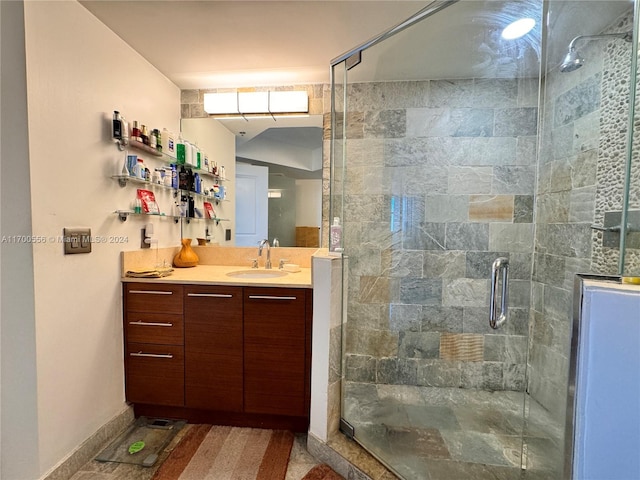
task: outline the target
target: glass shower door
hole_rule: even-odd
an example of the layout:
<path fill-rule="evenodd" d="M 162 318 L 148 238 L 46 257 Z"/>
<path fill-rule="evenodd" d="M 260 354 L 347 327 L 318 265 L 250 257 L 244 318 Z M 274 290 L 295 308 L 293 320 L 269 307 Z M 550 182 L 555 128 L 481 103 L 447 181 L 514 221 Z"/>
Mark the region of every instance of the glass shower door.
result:
<path fill-rule="evenodd" d="M 392 35 L 383 36 L 360 49 L 361 58 L 352 56 L 334 64 L 334 78 L 347 78 L 334 92 L 342 110 L 335 114 L 333 127 L 341 156 L 334 158 L 331 217 L 342 216 L 344 228 L 346 311 L 343 321 L 343 419 L 357 441 L 403 478 L 517 478 L 523 465 L 523 436 L 534 229 L 533 216 L 536 168 L 541 3 L 478 1 L 433 3 L 444 7 Z M 524 16 L 534 19 L 536 27 L 522 38 L 507 40 L 500 36 L 504 26 Z M 531 419 L 536 445 L 553 445 L 544 430 L 544 420 Z M 505 324 L 490 326 L 490 305 L 497 305 L 496 315 L 506 314 Z M 507 282 L 508 300 L 504 313 L 499 309 L 503 299 L 501 282 Z M 492 296 L 492 275 L 497 281 Z"/>

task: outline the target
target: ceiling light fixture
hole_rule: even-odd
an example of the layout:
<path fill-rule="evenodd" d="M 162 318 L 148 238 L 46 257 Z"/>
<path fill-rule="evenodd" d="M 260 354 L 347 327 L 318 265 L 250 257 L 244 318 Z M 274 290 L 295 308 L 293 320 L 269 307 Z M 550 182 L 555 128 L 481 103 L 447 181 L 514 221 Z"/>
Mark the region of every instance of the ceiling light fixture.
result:
<path fill-rule="evenodd" d="M 268 91 L 266 92 L 209 93 L 204 93 L 204 109 L 206 113 L 216 115 L 233 115 L 260 114 L 301 113 L 308 113 L 309 105 L 307 91 L 280 91 L 274 92 Z"/>
<path fill-rule="evenodd" d="M 533 18 L 522 18 L 511 23 L 505 27 L 501 34 L 502 38 L 508 40 L 512 40 L 520 38 L 530 32 L 534 28 L 536 23 Z"/>

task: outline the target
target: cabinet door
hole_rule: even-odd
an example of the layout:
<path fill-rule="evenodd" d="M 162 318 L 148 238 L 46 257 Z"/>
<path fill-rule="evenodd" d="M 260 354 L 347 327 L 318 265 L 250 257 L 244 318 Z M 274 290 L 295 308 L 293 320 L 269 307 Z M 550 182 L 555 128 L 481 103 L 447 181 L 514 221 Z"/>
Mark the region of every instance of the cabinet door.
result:
<path fill-rule="evenodd" d="M 188 407 L 220 411 L 241 412 L 243 408 L 243 320 L 242 287 L 206 286 L 186 286 L 184 293 L 185 354 L 185 400 Z"/>
<path fill-rule="evenodd" d="M 306 290 L 300 289 L 244 287 L 244 370 L 245 412 L 299 416 L 308 415 L 305 399 L 306 385 L 306 310 L 305 306 Z"/>
<path fill-rule="evenodd" d="M 129 402 L 159 405 L 184 406 L 184 355 L 182 346 L 172 345 L 158 345 L 128 342 L 126 349 L 126 397 Z"/>

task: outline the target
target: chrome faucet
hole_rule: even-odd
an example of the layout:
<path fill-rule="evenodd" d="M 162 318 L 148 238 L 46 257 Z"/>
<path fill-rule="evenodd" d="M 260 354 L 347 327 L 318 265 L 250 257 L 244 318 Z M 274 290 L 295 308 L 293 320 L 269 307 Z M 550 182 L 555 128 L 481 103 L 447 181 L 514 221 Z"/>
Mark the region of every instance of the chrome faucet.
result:
<path fill-rule="evenodd" d="M 264 239 L 259 243 L 258 252 L 258 256 L 261 256 L 263 248 L 266 244 L 267 252 L 267 258 L 265 264 L 265 269 L 272 269 L 272 267 L 270 255 L 270 245 L 268 239 Z"/>

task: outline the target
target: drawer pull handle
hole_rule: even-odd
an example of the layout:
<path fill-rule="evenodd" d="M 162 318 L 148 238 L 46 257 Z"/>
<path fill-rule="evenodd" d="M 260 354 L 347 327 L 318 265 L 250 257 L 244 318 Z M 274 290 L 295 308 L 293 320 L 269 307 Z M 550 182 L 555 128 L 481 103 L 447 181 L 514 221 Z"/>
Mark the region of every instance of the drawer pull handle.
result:
<path fill-rule="evenodd" d="M 234 295 L 228 294 L 221 294 L 201 293 L 188 293 L 189 298 L 190 297 L 204 297 L 225 298 L 232 298 L 233 296 Z"/>
<path fill-rule="evenodd" d="M 173 358 L 173 354 L 160 354 L 144 353 L 142 351 L 138 352 L 134 352 L 130 353 L 130 356 L 135 357 L 141 357 L 160 358 L 171 359 Z"/>
<path fill-rule="evenodd" d="M 129 325 L 147 326 L 166 327 L 172 327 L 173 323 L 150 322 L 137 321 L 133 322 L 129 322 Z"/>
<path fill-rule="evenodd" d="M 297 298 L 298 297 L 292 296 L 276 296 L 256 295 L 249 295 L 250 300 L 251 299 L 255 299 L 274 300 L 296 300 Z"/>
<path fill-rule="evenodd" d="M 164 295 L 171 295 L 174 293 L 170 291 L 164 291 L 144 290 L 130 290 L 129 293 L 134 294 L 143 294 Z"/>

